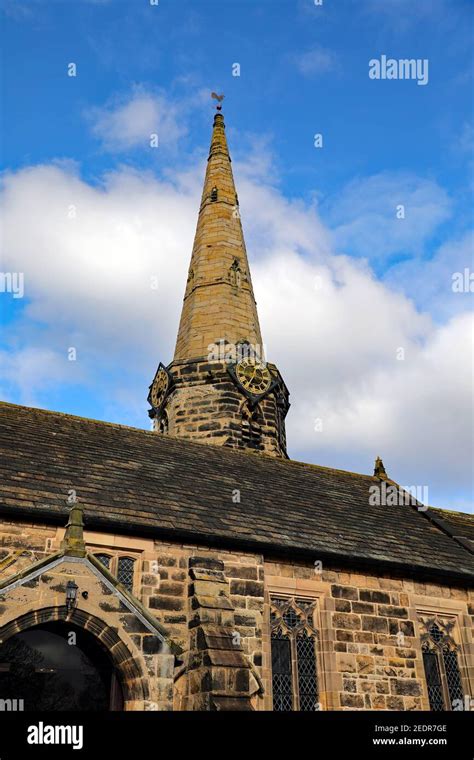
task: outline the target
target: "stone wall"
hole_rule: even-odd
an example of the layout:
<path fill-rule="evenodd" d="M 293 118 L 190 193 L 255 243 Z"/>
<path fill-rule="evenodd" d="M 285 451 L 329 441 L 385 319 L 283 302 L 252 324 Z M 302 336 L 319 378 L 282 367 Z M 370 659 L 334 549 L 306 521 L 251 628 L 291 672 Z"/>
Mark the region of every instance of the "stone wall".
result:
<path fill-rule="evenodd" d="M 163 542 L 151 542 L 143 554 L 143 573 L 141 579 L 141 593 L 143 601 L 155 616 L 166 628 L 171 638 L 189 654 L 196 650 L 197 634 L 193 629 L 203 622 L 219 625 L 226 629 L 224 636 L 231 638 L 233 643 L 227 651 L 244 652 L 252 673 L 240 695 L 252 693 L 254 707 L 263 701 L 258 696 L 262 659 L 262 635 L 264 600 L 263 559 L 261 555 L 214 550 L 201 546 L 168 544 Z M 199 601 L 196 597 L 196 570 L 198 566 L 221 575 L 212 589 L 212 594 L 221 599 L 219 604 L 212 600 L 209 592 L 202 594 L 206 599 L 207 618 L 203 619 Z M 183 657 L 176 685 L 175 708 L 180 709 L 190 709 L 191 704 L 197 704 L 198 698 L 190 699 L 190 686 L 184 684 L 189 660 Z M 197 693 L 196 674 L 192 675 L 194 694 Z M 202 584 L 206 581 L 201 577 L 198 582 Z"/>
<path fill-rule="evenodd" d="M 147 626 L 146 621 L 123 604 L 124 600 L 94 570 L 86 559 L 66 557 L 47 566 L 35 577 L 12 588 L 0 589 L 0 639 L 3 644 L 13 635 L 37 625 L 58 621 L 65 624 L 65 630 L 76 627 L 81 628 L 93 635 L 108 652 L 121 682 L 124 699 L 124 710 L 172 710 L 173 694 L 174 656 L 161 636 Z M 74 580 L 78 587 L 77 604 L 71 611 L 66 608 L 66 588 L 68 580 Z M 19 695 L 24 701 L 28 710 L 28 695 Z M 4 580 L 2 572 L 0 578 Z"/>
<path fill-rule="evenodd" d="M 246 399 L 233 382 L 224 362 L 201 360 L 174 362 L 168 368 L 173 378 L 174 387 L 165 403 L 167 422 L 164 426 L 169 434 L 181 438 L 245 449 L 252 449 L 279 456 L 286 456 L 286 444 L 284 420 L 288 407 L 287 397 L 280 391 L 272 392 L 261 401 L 256 409 L 251 409 Z M 163 428 L 163 420 L 157 419 L 155 429 Z M 269 365 L 273 373 L 278 373 L 274 365 Z"/>
<path fill-rule="evenodd" d="M 339 710 L 369 709 L 402 710 L 429 709 L 420 644 L 420 615 L 442 614 L 454 622 L 453 635 L 461 646 L 460 666 L 465 694 L 474 695 L 474 593 L 463 588 L 361 573 L 334 567 L 316 568 L 309 564 L 270 560 L 257 553 L 218 550 L 207 547 L 85 531 L 88 549 L 94 553 L 126 554 L 137 559 L 133 592 L 163 627 L 172 641 L 183 651 L 174 661 L 174 696 L 170 692 L 168 683 L 157 696 L 158 709 L 169 709 L 171 695 L 176 709 L 234 709 L 248 699 L 256 710 L 272 708 L 269 596 L 293 596 L 317 600 L 315 626 L 318 632 L 318 662 L 321 708 Z M 4 522 L 0 529 L 0 557 L 14 557 L 13 563 L 0 573 L 0 578 L 14 573 L 32 561 L 58 549 L 65 529 Z M 118 627 L 145 663 L 150 681 L 161 678 L 139 632 L 130 631 L 122 621 Z M 96 606 L 96 615 L 107 620 L 108 614 L 92 592 L 91 604 Z M 226 691 L 238 701 L 225 705 L 221 698 Z"/>
<path fill-rule="evenodd" d="M 460 588 L 399 579 L 386 576 L 378 577 L 335 569 L 326 569 L 319 573 L 311 566 L 269 562 L 265 564 L 266 588 L 266 618 L 270 594 L 310 597 L 318 599 L 317 623 L 320 633 L 319 662 L 321 685 L 320 699 L 323 709 L 365 709 L 404 710 L 429 709 L 420 644 L 420 614 L 447 616 L 454 624 L 453 635 L 462 647 L 460 666 L 465 694 L 474 694 L 474 641 L 473 636 L 474 592 Z M 267 694 L 265 708 L 270 709 L 271 660 L 269 635 L 265 634 L 263 676 Z"/>

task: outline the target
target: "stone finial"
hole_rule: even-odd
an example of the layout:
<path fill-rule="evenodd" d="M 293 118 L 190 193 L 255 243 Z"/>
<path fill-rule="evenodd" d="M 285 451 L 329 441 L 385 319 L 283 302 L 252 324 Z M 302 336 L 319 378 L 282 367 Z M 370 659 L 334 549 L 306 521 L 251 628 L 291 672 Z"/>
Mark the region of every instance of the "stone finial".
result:
<path fill-rule="evenodd" d="M 83 507 L 76 501 L 70 511 L 65 533 L 61 546 L 62 551 L 67 555 L 81 557 L 85 556 L 86 551 L 83 533 L 84 522 L 83 521 Z"/>
<path fill-rule="evenodd" d="M 377 456 L 375 461 L 374 472 L 374 476 L 382 479 L 386 479 L 388 478 L 382 459 L 378 456 Z"/>

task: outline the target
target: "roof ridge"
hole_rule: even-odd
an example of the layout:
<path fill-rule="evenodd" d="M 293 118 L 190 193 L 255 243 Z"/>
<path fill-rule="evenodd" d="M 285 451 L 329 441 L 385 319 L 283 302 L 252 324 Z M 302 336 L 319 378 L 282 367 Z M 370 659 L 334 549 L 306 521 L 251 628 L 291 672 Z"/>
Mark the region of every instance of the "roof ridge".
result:
<path fill-rule="evenodd" d="M 38 412 L 49 415 L 54 415 L 73 419 L 84 422 L 112 427 L 128 429 L 154 435 L 154 431 L 148 430 L 145 428 L 137 428 L 133 426 L 120 423 L 116 423 L 100 419 L 85 417 L 67 412 L 63 412 L 55 410 L 48 409 L 41 407 L 34 407 L 0 400 L 0 407 L 13 407 L 27 411 Z"/>
<path fill-rule="evenodd" d="M 433 510 L 442 515 L 447 515 L 445 514 L 451 515 L 456 517 L 461 515 L 469 518 L 474 521 L 474 512 L 467 512 L 440 507 L 428 506 L 429 510 Z"/>
<path fill-rule="evenodd" d="M 353 477 L 379 481 L 376 476 L 351 471 L 292 459 L 278 459 L 264 452 L 256 452 L 244 449 L 235 449 L 223 446 L 214 446 L 215 449 L 228 454 L 249 456 L 260 459 L 265 458 L 265 462 L 272 462 L 279 466 L 290 465 L 347 475 Z M 47 415 L 58 416 L 76 421 L 90 424 L 134 431 L 158 438 L 156 431 L 103 420 L 47 409 L 40 407 L 33 407 L 0 400 L 0 407 L 13 407 L 22 410 L 36 412 Z M 167 434 L 166 439 L 176 441 L 191 446 L 202 446 L 207 445 L 197 441 Z M 160 440 L 165 440 L 163 436 Z"/>
<path fill-rule="evenodd" d="M 368 479 L 378 482 L 380 479 L 373 475 L 346 470 L 313 463 L 309 463 L 298 460 L 287 459 L 289 460 L 282 460 L 283 463 L 304 467 L 311 468 L 352 476 L 352 477 Z"/>

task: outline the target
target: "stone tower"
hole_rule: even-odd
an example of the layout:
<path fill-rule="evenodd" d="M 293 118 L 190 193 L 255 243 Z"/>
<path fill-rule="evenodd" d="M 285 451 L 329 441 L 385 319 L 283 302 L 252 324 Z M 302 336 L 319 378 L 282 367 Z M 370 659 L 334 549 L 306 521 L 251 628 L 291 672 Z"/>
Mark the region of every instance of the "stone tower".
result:
<path fill-rule="evenodd" d="M 155 430 L 160 433 L 209 443 L 259 451 L 286 458 L 285 419 L 289 406 L 287 389 L 276 366 L 265 361 L 257 312 L 240 217 L 238 197 L 235 189 L 223 115 L 217 112 L 214 122 L 210 149 L 174 357 L 169 365 L 159 365 L 148 396 Z"/>

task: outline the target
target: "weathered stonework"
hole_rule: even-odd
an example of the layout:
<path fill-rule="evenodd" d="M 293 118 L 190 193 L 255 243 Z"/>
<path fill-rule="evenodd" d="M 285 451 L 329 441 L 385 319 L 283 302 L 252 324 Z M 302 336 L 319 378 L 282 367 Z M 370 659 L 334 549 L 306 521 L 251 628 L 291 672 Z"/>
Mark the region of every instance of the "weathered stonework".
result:
<path fill-rule="evenodd" d="M 279 384 L 255 406 L 250 405 L 246 396 L 236 386 L 228 372 L 226 362 L 237 361 L 237 345 L 248 344 L 251 354 L 264 361 L 264 353 L 239 210 L 222 114 L 216 114 L 209 156 L 173 362 L 168 365 L 172 389 L 155 419 L 154 429 L 158 432 L 202 442 L 261 452 L 280 457 L 286 457 L 285 417 L 289 408 L 288 391 L 274 364 L 266 365 Z"/>
<path fill-rule="evenodd" d="M 208 355 L 209 346 L 224 338 L 234 345 L 243 339 L 262 350 L 262 341 L 240 216 L 238 200 L 233 178 L 223 116 L 216 113 L 214 124 L 196 231 L 186 287 L 174 358 L 176 360 L 190 359 Z"/>
<path fill-rule="evenodd" d="M 224 362 L 211 362 L 203 359 L 198 361 L 173 362 L 168 368 L 173 378 L 173 388 L 166 402 L 166 413 L 167 417 L 166 432 L 176 437 L 192 439 L 201 442 L 257 451 L 278 456 L 286 456 L 286 442 L 284 420 L 288 406 L 287 398 L 280 390 L 270 393 L 253 409 L 232 381 Z M 159 417 L 154 426 L 158 431 L 163 421 Z M 276 374 L 277 368 L 269 365 Z"/>
<path fill-rule="evenodd" d="M 175 654 L 160 653 L 158 641 L 140 628 L 131 614 L 124 612 L 94 578 L 71 565 L 49 572 L 30 587 L 17 589 L 6 597 L 0 597 L 0 626 L 13 623 L 28 614 L 47 609 L 60 613 L 64 597 L 64 580 L 73 574 L 81 590 L 89 591 L 87 602 L 80 598 L 77 615 L 89 615 L 107 629 L 113 629 L 138 668 L 132 680 L 143 679 L 139 698 L 127 699 L 126 709 L 196 710 L 243 709 L 272 710 L 272 693 L 269 600 L 274 595 L 302 597 L 316 601 L 315 627 L 318 632 L 318 662 L 319 698 L 322 710 L 429 710 L 420 639 L 420 616 L 435 613 L 454 620 L 453 635 L 460 647 L 459 663 L 465 695 L 474 694 L 474 592 L 470 589 L 327 567 L 319 574 L 312 565 L 265 559 L 263 555 L 86 531 L 86 545 L 90 552 L 123 552 L 136 558 L 134 593 L 163 628 Z M 28 544 L 35 546 L 36 560 L 59 549 L 65 529 L 4 522 L 0 532 L 0 553 L 8 557 Z M 19 556 L 0 575 L 0 579 L 29 565 L 30 555 Z"/>
<path fill-rule="evenodd" d="M 120 681 L 124 698 L 124 710 L 171 710 L 173 700 L 173 677 L 175 657 L 164 638 L 150 627 L 145 620 L 124 605 L 124 601 L 105 584 L 86 560 L 66 557 L 63 561 L 46 568 L 32 579 L 12 587 L 0 588 L 0 641 L 4 643 L 15 634 L 41 624 L 57 621 L 84 629 L 95 636 L 99 642 L 108 652 Z M 73 579 L 81 590 L 78 606 L 68 612 L 65 604 L 66 583 Z M 24 695 L 25 701 L 28 707 L 28 695 Z M 0 580 L 5 580 L 1 573 Z"/>
<path fill-rule="evenodd" d="M 132 710 L 271 710 L 274 704 L 281 709 L 364 710 L 417 710 L 430 708 L 422 657 L 439 622 L 460 666 L 456 686 L 468 700 L 474 694 L 472 556 L 474 528 L 467 517 L 397 499 L 386 507 L 381 486 L 393 485 L 396 498 L 404 495 L 377 458 L 373 476 L 286 460 L 285 418 L 289 405 L 287 389 L 275 365 L 254 366 L 265 359 L 222 114 L 216 114 L 174 358 L 167 368 L 160 366 L 149 396 L 154 432 L 0 402 L 0 452 L 2 459 L 0 546 L 0 639 L 7 641 L 18 632 L 52 623 L 43 634 L 64 630 L 65 622 L 89 632 L 85 648 L 102 649 L 97 659 L 110 681 L 108 700 L 110 708 Z M 453 696 L 444 679 L 436 682 L 447 708 Z M 51 526 L 60 524 L 71 495 L 75 496 L 66 528 Z M 420 577 L 446 579 L 435 584 L 416 581 Z M 11 685 L 25 683 L 12 669 Z M 243 352 L 250 361 L 233 368 Z M 10 655 L 15 668 L 23 658 Z M 272 675 L 272 634 L 275 671 Z"/>
<path fill-rule="evenodd" d="M 447 615 L 455 622 L 454 634 L 461 649 L 460 668 L 465 694 L 472 695 L 474 685 L 474 654 L 473 619 L 469 612 L 469 602 L 474 596 L 473 590 L 432 584 L 385 576 L 366 575 L 328 568 L 320 574 L 315 573 L 314 568 L 284 563 L 265 563 L 267 616 L 268 598 L 273 593 L 310 596 L 318 599 L 320 632 L 319 664 L 323 687 L 320 696 L 323 709 L 338 709 L 429 710 L 420 639 L 420 612 L 429 611 Z M 271 675 L 270 640 L 266 637 L 263 678 L 266 689 L 265 708 L 271 710 Z"/>
<path fill-rule="evenodd" d="M 184 682 L 179 689 L 178 709 L 189 710 L 252 710 L 251 698 L 259 689 L 259 683 L 252 672 L 250 662 L 244 655 L 240 635 L 235 626 L 234 608 L 229 596 L 229 585 L 224 573 L 224 562 L 208 556 L 195 556 L 190 558 L 189 611 L 189 646 L 181 676 Z"/>

